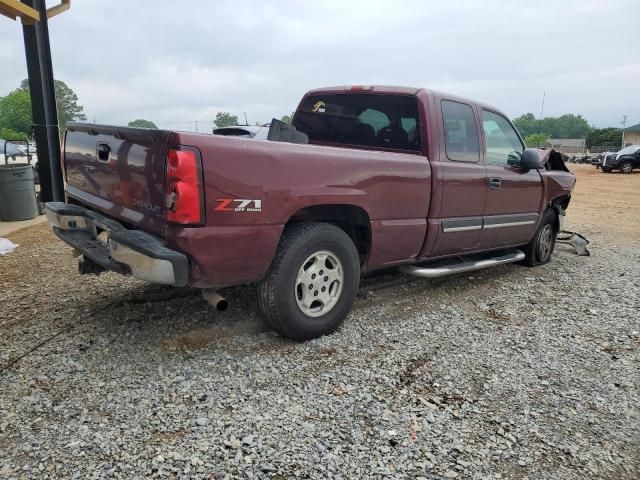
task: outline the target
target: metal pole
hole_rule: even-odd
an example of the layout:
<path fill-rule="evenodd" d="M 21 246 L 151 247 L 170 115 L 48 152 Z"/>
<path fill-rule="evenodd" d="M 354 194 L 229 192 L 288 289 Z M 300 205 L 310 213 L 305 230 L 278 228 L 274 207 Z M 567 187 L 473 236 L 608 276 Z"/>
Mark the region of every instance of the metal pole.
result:
<path fill-rule="evenodd" d="M 622 115 L 623 119 L 622 122 L 620 122 L 622 125 L 622 144 L 621 148 L 624 149 L 625 147 L 624 135 L 624 131 L 626 127 L 627 115 Z"/>
<path fill-rule="evenodd" d="M 544 91 L 543 94 L 541 107 L 540 120 L 540 129 L 539 133 L 540 135 L 542 134 L 543 120 L 544 105 L 546 93 L 546 91 Z M 540 143 L 538 139 L 537 149 L 538 148 L 540 147 L 539 143 Z"/>
<path fill-rule="evenodd" d="M 60 140 L 51 56 L 45 0 L 22 0 L 25 4 L 37 10 L 40 15 L 40 20 L 33 25 L 23 25 L 23 30 L 34 127 L 34 132 L 38 153 L 38 171 L 41 187 L 41 201 L 64 201 L 64 190 L 61 163 Z"/>

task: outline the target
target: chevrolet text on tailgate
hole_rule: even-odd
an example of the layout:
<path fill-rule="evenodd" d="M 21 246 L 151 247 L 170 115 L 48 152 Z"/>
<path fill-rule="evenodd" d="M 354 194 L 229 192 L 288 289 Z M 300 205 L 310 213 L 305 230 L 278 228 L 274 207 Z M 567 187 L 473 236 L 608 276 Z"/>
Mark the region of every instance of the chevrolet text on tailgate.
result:
<path fill-rule="evenodd" d="M 265 321 L 282 336 L 305 340 L 337 330 L 352 306 L 362 273 L 395 265 L 411 275 L 434 277 L 512 262 L 533 266 L 549 262 L 576 181 L 557 152 L 528 149 L 507 117 L 494 107 L 427 89 L 377 87 L 337 87 L 314 90 L 304 96 L 289 127 L 275 121 L 271 123 L 267 140 L 73 123 L 68 124 L 64 142 L 65 201 L 46 204 L 49 223 L 56 235 L 81 253 L 80 273 L 98 273 L 109 270 L 151 282 L 203 289 L 211 299 L 219 288 L 241 284 L 257 284 L 259 305 Z"/>

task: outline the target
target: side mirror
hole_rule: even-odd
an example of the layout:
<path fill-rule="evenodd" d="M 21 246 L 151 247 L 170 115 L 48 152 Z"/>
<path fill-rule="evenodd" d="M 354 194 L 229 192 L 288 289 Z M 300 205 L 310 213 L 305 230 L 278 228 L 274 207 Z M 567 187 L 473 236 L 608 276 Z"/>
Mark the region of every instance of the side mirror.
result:
<path fill-rule="evenodd" d="M 527 169 L 534 169 L 538 170 L 544 168 L 544 164 L 546 163 L 546 159 L 542 158 L 538 149 L 532 148 L 526 148 L 523 153 L 520 162 L 520 166 Z"/>

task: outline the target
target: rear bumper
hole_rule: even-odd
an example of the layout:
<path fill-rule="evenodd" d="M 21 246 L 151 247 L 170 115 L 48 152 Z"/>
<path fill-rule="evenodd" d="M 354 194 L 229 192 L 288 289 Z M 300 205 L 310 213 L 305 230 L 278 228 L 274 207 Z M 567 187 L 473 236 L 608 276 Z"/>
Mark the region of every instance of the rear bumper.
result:
<path fill-rule="evenodd" d="M 139 230 L 129 230 L 116 221 L 94 211 L 75 205 L 71 205 L 60 202 L 48 202 L 45 207 L 48 221 L 54 232 L 59 238 L 73 247 L 85 256 L 105 269 L 154 283 L 178 286 L 188 285 L 189 265 L 187 257 L 182 253 L 167 248 L 159 238 Z M 98 238 L 98 234 L 104 231 L 107 237 L 105 241 Z"/>

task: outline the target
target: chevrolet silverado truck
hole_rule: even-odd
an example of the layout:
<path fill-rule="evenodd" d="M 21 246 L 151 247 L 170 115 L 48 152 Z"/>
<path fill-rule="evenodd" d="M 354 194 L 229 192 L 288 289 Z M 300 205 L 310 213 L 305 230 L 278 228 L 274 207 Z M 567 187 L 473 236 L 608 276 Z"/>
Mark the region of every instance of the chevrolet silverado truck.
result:
<path fill-rule="evenodd" d="M 46 204 L 48 220 L 56 235 L 81 253 L 80 273 L 111 271 L 155 283 L 200 288 L 216 297 L 218 288 L 242 284 L 257 284 L 259 309 L 269 326 L 287 338 L 303 340 L 334 332 L 345 319 L 356 296 L 361 274 L 388 267 L 398 267 L 411 275 L 434 277 L 512 262 L 533 266 L 549 262 L 575 182 L 558 152 L 528 149 L 508 117 L 492 106 L 427 89 L 377 86 L 347 86 L 313 90 L 304 95 L 295 113 L 288 141 L 269 135 L 270 140 L 76 123 L 68 123 L 63 148 L 66 201 Z M 275 119 L 270 128 L 283 128 Z"/>

